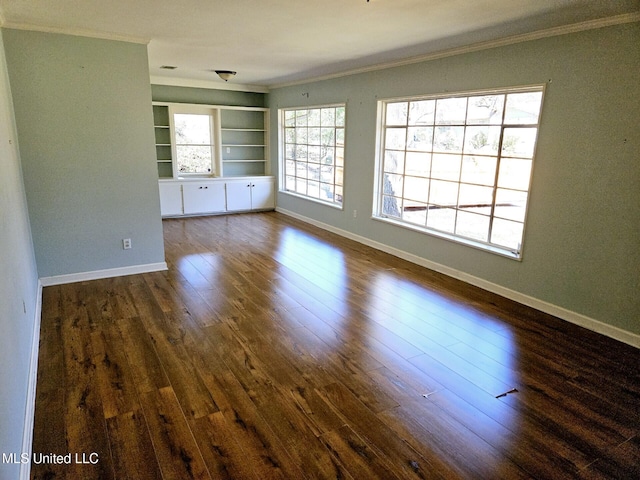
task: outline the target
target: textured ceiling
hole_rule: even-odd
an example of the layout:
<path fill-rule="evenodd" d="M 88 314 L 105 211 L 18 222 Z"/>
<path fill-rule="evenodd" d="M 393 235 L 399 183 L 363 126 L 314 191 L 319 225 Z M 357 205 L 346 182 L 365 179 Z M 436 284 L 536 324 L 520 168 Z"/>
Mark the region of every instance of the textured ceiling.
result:
<path fill-rule="evenodd" d="M 640 0 L 369 0 L 180 0 L 0 0 L 3 25 L 10 28 L 24 28 L 135 41 L 147 42 L 151 76 L 222 82 L 211 70 L 223 68 L 239 72 L 230 83 L 263 86 L 270 86 L 330 75 L 517 35 L 640 11 Z M 175 70 L 159 69 L 163 65 L 177 66 Z"/>

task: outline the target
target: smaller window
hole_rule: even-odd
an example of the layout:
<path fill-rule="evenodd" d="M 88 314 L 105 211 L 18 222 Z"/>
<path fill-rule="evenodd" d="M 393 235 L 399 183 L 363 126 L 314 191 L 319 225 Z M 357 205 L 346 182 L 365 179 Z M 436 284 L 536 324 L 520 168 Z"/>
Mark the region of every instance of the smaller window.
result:
<path fill-rule="evenodd" d="M 217 109 L 186 108 L 172 110 L 175 156 L 175 168 L 180 176 L 205 176 L 215 175 L 218 156 L 215 139 L 215 128 Z"/>
<path fill-rule="evenodd" d="M 345 140 L 345 105 L 332 105 L 280 110 L 281 129 L 280 134 L 280 191 L 299 195 L 318 201 L 340 207 L 343 202 L 343 188 Z"/>

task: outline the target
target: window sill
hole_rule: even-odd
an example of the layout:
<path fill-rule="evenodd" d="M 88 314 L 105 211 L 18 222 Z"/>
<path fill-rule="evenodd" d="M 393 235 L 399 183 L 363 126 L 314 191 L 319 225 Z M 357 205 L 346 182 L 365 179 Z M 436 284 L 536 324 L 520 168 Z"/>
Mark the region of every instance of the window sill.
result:
<path fill-rule="evenodd" d="M 470 239 L 449 234 L 416 226 L 388 217 L 377 216 L 373 215 L 372 219 L 403 228 L 416 232 L 427 235 L 447 240 L 483 251 L 502 256 L 517 261 L 522 261 L 522 251 L 518 252 L 507 248 L 503 248 Z"/>
<path fill-rule="evenodd" d="M 279 190 L 278 194 L 279 193 L 305 200 L 318 204 L 330 207 L 339 210 L 343 211 L 344 209 L 343 205 L 340 205 L 311 197 L 303 195 L 293 192 L 285 190 Z"/>

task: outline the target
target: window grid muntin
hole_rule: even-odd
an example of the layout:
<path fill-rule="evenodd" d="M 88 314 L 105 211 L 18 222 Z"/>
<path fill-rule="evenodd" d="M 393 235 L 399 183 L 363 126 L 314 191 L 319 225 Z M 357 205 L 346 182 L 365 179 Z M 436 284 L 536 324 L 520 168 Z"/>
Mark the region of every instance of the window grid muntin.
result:
<path fill-rule="evenodd" d="M 376 216 L 380 218 L 389 218 L 405 223 L 415 224 L 404 219 L 406 200 L 413 201 L 406 196 L 404 178 L 416 176 L 407 173 L 407 153 L 416 152 L 423 152 L 430 155 L 429 168 L 429 191 L 424 224 L 419 226 L 419 230 L 442 232 L 448 237 L 467 239 L 488 246 L 490 251 L 495 248 L 509 252 L 519 258 L 521 254 L 528 201 L 530 194 L 531 176 L 537 141 L 543 97 L 543 86 L 485 92 L 477 92 L 448 96 L 418 97 L 407 99 L 382 101 L 381 134 L 380 163 L 379 167 L 381 173 Z M 468 127 L 500 127 L 496 155 L 491 155 L 466 151 Z M 539 94 L 537 109 L 532 113 L 536 119 L 535 123 L 505 123 L 508 110 L 509 96 L 521 94 Z M 461 185 L 492 187 L 491 209 L 489 214 L 476 213 L 460 207 Z M 520 159 L 529 161 L 528 184 L 525 190 L 498 185 L 503 159 Z M 495 168 L 493 185 L 462 181 L 465 157 L 475 157 L 495 159 Z M 478 97 L 491 97 L 501 97 L 501 108 L 500 123 L 489 122 L 485 123 L 476 122 L 468 123 L 471 99 Z M 526 128 L 535 130 L 531 144 L 531 156 L 511 155 L 503 151 L 506 128 Z M 489 227 L 484 241 L 458 233 L 458 212 L 482 216 L 489 219 Z M 438 122 L 438 99 L 465 98 L 466 104 L 463 124 L 453 122 L 446 124 Z M 508 191 L 522 193 L 524 197 L 524 205 L 513 205 L 523 209 L 522 220 L 515 220 L 504 215 L 496 213 L 498 191 Z M 460 151 L 438 151 L 435 138 L 438 125 L 463 127 Z M 389 175 L 391 168 L 387 166 L 387 155 L 389 151 L 403 155 L 402 172 L 402 191 L 400 196 L 394 191 L 392 195 L 385 193 L 385 178 Z M 451 154 L 459 157 L 458 181 L 433 178 L 434 155 Z M 494 220 L 512 222 L 520 225 L 522 234 L 516 247 L 496 243 L 493 238 Z M 457 183 L 458 189 L 455 205 L 439 205 L 431 201 L 431 185 L 434 180 L 439 181 Z M 409 149 L 409 129 L 417 126 L 432 128 L 431 151 Z M 434 100 L 433 122 L 429 124 L 420 123 L 412 124 L 410 120 L 412 104 L 427 100 Z M 455 211 L 453 231 L 443 230 L 429 226 L 429 213 L 434 209 L 451 209 Z M 405 128 L 404 150 L 393 148 L 387 149 L 387 128 Z M 405 104 L 406 115 L 403 123 L 395 122 L 388 124 L 388 106 Z M 385 213 L 385 198 L 395 198 L 400 210 L 398 216 Z"/>
<path fill-rule="evenodd" d="M 282 146 L 284 174 L 284 185 L 281 190 L 287 192 L 305 196 L 313 200 L 342 207 L 344 190 L 344 134 L 346 127 L 346 104 L 341 104 L 295 108 L 282 110 L 283 127 Z M 314 138 L 309 139 L 309 131 L 318 129 L 320 133 L 319 141 L 314 143 Z M 288 162 L 294 162 L 294 175 L 289 174 L 286 168 Z M 331 142 L 324 142 L 323 132 L 331 137 Z M 317 170 L 315 178 L 310 178 L 310 168 Z M 314 162 L 310 151 L 319 153 L 318 158 Z M 330 163 L 323 162 L 328 156 L 332 157 Z M 311 117 L 317 113 L 318 123 Z M 310 188 L 317 189 L 318 195 L 311 191 Z M 298 153 L 307 152 L 298 159 Z M 323 197 L 322 191 L 326 192 L 327 198 Z M 304 171 L 304 175 L 299 174 L 300 170 Z M 342 115 L 338 114 L 338 110 L 342 110 Z"/>

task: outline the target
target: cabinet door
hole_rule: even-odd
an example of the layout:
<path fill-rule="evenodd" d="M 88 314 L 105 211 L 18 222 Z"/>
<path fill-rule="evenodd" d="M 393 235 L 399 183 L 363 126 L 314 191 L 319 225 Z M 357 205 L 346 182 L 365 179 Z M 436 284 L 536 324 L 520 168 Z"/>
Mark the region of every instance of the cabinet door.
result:
<path fill-rule="evenodd" d="M 251 210 L 251 186 L 252 182 L 249 180 L 229 182 L 226 183 L 227 209 L 229 211 L 240 211 Z"/>
<path fill-rule="evenodd" d="M 183 184 L 183 192 L 184 214 L 216 213 L 226 211 L 224 182 L 194 182 Z"/>
<path fill-rule="evenodd" d="M 275 207 L 274 194 L 274 181 L 270 179 L 261 180 L 255 180 L 251 182 L 252 186 L 251 191 L 251 207 L 253 210 L 272 209 Z"/>
<path fill-rule="evenodd" d="M 183 210 L 182 193 L 181 184 L 177 183 L 160 183 L 159 185 L 160 201 L 161 215 L 164 216 L 183 215 Z"/>

